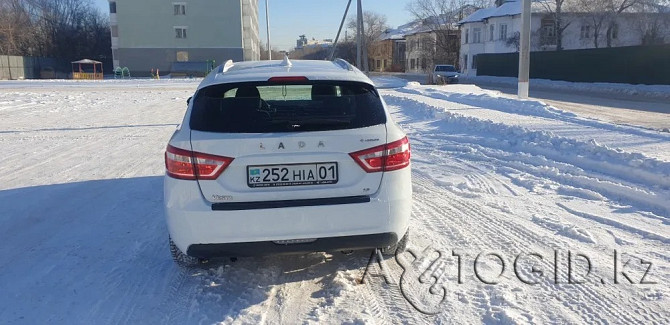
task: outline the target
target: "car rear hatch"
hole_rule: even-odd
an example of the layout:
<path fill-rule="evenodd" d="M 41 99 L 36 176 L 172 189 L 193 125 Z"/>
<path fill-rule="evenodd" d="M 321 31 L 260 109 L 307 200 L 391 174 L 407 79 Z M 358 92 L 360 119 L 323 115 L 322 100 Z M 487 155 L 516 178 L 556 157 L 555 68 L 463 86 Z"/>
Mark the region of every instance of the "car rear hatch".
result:
<path fill-rule="evenodd" d="M 383 173 L 366 171 L 358 160 L 349 154 L 386 143 L 386 116 L 378 94 L 372 85 L 350 82 L 317 82 L 293 78 L 257 83 L 220 84 L 201 89 L 195 96 L 190 122 L 192 152 L 205 154 L 214 160 L 226 161 L 224 171 L 214 177 L 197 177 L 203 197 L 211 203 L 257 202 L 342 198 L 372 195 L 379 189 Z"/>

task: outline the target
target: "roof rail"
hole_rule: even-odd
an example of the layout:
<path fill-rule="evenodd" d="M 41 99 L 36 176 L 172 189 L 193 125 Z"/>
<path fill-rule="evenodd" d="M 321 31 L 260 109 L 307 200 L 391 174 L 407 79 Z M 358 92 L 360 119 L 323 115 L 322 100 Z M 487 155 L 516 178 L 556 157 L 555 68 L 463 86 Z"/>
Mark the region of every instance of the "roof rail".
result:
<path fill-rule="evenodd" d="M 341 58 L 337 58 L 333 60 L 333 64 L 334 63 L 345 69 L 349 71 L 353 71 L 353 67 L 350 63 L 345 60 Z"/>

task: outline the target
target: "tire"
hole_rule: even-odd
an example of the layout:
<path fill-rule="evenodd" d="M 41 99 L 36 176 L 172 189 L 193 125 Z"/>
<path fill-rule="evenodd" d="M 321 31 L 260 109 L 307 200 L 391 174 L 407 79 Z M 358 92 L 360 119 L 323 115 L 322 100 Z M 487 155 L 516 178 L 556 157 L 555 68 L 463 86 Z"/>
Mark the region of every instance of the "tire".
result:
<path fill-rule="evenodd" d="M 383 255 L 389 256 L 393 256 L 393 255 L 402 253 L 406 250 L 409 239 L 409 229 L 408 229 L 404 236 L 395 244 L 387 247 L 381 248 L 380 250 Z"/>
<path fill-rule="evenodd" d="M 201 259 L 195 257 L 189 256 L 182 252 L 174 243 L 170 237 L 169 243 L 170 247 L 170 251 L 173 259 L 178 266 L 188 268 L 197 266 L 201 263 Z"/>

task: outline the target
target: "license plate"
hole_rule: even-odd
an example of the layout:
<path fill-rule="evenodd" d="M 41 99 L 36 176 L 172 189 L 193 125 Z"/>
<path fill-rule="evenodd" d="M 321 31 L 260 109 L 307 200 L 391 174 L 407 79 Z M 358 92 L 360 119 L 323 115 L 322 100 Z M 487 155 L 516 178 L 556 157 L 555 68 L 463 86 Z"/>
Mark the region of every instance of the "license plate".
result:
<path fill-rule="evenodd" d="M 249 187 L 269 187 L 292 186 L 317 185 L 334 184 L 338 182 L 338 167 L 336 162 L 328 162 L 326 163 L 292 164 L 282 165 L 271 165 L 247 166 L 247 183 Z"/>

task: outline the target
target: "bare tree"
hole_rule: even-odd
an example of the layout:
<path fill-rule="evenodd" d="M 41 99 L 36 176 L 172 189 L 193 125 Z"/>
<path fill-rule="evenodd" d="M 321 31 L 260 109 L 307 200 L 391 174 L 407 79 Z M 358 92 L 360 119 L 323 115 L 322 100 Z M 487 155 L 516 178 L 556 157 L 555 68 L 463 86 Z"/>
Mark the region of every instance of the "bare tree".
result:
<path fill-rule="evenodd" d="M 607 47 L 612 47 L 612 42 L 613 36 L 617 31 L 614 30 L 618 28 L 616 22 L 618 17 L 623 13 L 627 11 L 632 11 L 635 7 L 639 7 L 640 3 L 645 0 L 605 0 L 605 9 L 608 21 L 606 32 L 606 43 Z"/>
<path fill-rule="evenodd" d="M 106 17 L 95 8 L 90 0 L 0 0 L 0 48 L 2 52 L 20 55 L 53 57 L 70 59 L 75 58 L 88 57 L 100 59 L 111 56 L 109 24 Z"/>
<path fill-rule="evenodd" d="M 387 18 L 385 15 L 371 11 L 363 11 L 363 23 L 365 31 L 364 39 L 362 40 L 363 46 L 367 46 L 368 53 L 372 53 L 371 45 L 390 27 L 387 24 Z M 347 24 L 347 28 L 353 30 L 352 34 L 356 35 L 357 16 L 353 16 L 348 20 Z"/>
<path fill-rule="evenodd" d="M 579 12 L 583 12 L 586 18 L 593 27 L 593 41 L 595 49 L 599 47 L 600 36 L 602 32 L 603 27 L 613 25 L 611 24 L 612 18 L 612 13 L 608 10 L 612 1 L 617 1 L 615 0 L 578 0 L 575 6 Z M 610 32 L 610 28 L 608 28 L 608 35 Z"/>
<path fill-rule="evenodd" d="M 631 8 L 632 11 L 643 13 L 636 21 L 641 35 L 641 45 L 647 45 L 661 44 L 666 41 L 665 39 L 670 29 L 670 1 L 666 0 L 639 0 Z"/>
<path fill-rule="evenodd" d="M 565 15 L 566 12 L 572 11 L 581 13 L 588 21 L 593 30 L 593 43 L 596 48 L 600 47 L 602 36 L 605 37 L 607 47 L 613 46 L 613 39 L 617 37 L 619 27 L 617 23 L 625 13 L 638 13 L 635 22 L 641 32 L 641 44 L 652 44 L 662 42 L 662 32 L 668 23 L 668 7 L 670 1 L 666 0 L 541 0 L 542 6 L 554 19 L 557 38 L 557 50 L 562 49 L 562 33 L 571 23 L 568 17 L 577 17 L 573 15 Z"/>
<path fill-rule="evenodd" d="M 556 50 L 559 51 L 563 49 L 563 33 L 572 22 L 569 15 L 564 14 L 575 8 L 573 7 L 574 3 L 568 0 L 539 0 L 538 2 L 541 6 L 544 12 L 552 18 L 553 20 L 556 37 Z"/>
<path fill-rule="evenodd" d="M 514 32 L 512 36 L 508 37 L 505 41 L 506 45 L 509 47 L 513 47 L 516 49 L 516 53 L 520 51 L 520 32 Z"/>
<path fill-rule="evenodd" d="M 407 9 L 417 20 L 424 20 L 431 17 L 435 18 L 432 23 L 437 27 L 444 28 L 445 24 L 450 23 L 455 23 L 467 17 L 477 9 L 489 7 L 493 4 L 493 0 L 414 0 L 408 4 Z"/>
<path fill-rule="evenodd" d="M 0 54 L 15 55 L 27 55 L 31 46 L 31 33 L 32 23 L 28 14 L 22 5 L 21 0 L 0 0 Z"/>
<path fill-rule="evenodd" d="M 268 54 L 266 44 L 267 43 L 259 42 L 260 60 L 268 60 Z M 272 58 L 275 60 L 279 59 L 279 60 L 283 59 L 284 55 L 285 52 L 279 51 L 273 48 L 271 52 L 272 52 Z"/>
<path fill-rule="evenodd" d="M 430 39 L 421 41 L 424 46 L 412 48 L 412 45 L 408 44 L 408 51 L 420 51 L 422 56 L 427 56 L 432 63 L 446 63 L 458 65 L 458 54 L 460 50 L 459 32 L 456 24 L 461 20 L 468 16 L 478 9 L 490 6 L 493 2 L 490 0 L 414 0 L 408 4 L 407 9 L 422 26 L 426 33 L 430 35 Z"/>

